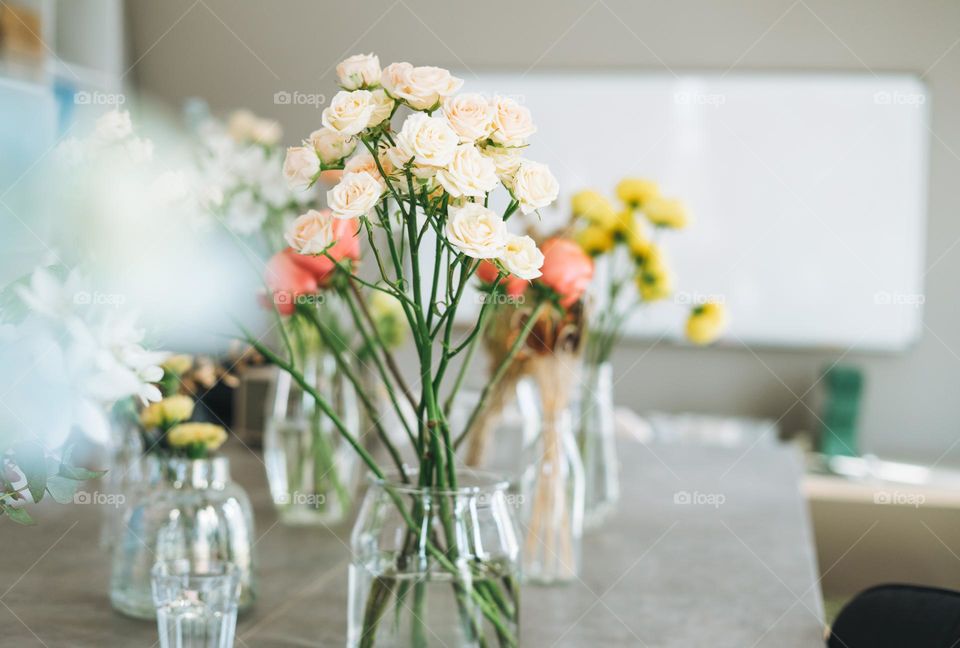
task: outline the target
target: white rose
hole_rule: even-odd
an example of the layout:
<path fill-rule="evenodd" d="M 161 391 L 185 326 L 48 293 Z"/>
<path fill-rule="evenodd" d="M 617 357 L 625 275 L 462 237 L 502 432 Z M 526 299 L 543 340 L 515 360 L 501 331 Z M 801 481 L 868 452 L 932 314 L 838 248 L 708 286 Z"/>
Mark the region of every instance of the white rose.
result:
<path fill-rule="evenodd" d="M 339 183 L 327 192 L 327 203 L 336 218 L 345 219 L 360 217 L 365 215 L 379 202 L 382 192 L 381 182 L 367 172 L 362 171 L 354 173 L 344 173 Z"/>
<path fill-rule="evenodd" d="M 458 146 L 449 164 L 437 172 L 436 177 L 441 186 L 453 197 L 482 197 L 495 188 L 499 181 L 493 161 L 482 155 L 478 149 L 472 144 L 463 144 Z"/>
<path fill-rule="evenodd" d="M 289 187 L 296 189 L 304 189 L 310 186 L 320 170 L 320 160 L 315 150 L 311 147 L 300 146 L 302 147 L 288 147 L 283 167 L 283 173 Z"/>
<path fill-rule="evenodd" d="M 539 208 L 547 206 L 556 199 L 559 191 L 559 186 L 556 179 L 545 164 L 523 160 L 512 179 L 512 193 L 515 199 L 519 201 L 522 213 L 527 214 Z"/>
<path fill-rule="evenodd" d="M 430 116 L 424 113 L 415 113 L 408 116 L 396 138 L 399 159 L 407 162 L 412 159 L 416 165 L 439 167 L 447 165 L 451 160 L 459 142 L 459 138 L 444 118 Z"/>
<path fill-rule="evenodd" d="M 376 85 L 380 81 L 381 72 L 379 60 L 375 54 L 358 54 L 349 57 L 337 65 L 336 70 L 341 87 L 347 90 L 353 90 L 364 87 Z"/>
<path fill-rule="evenodd" d="M 443 99 L 442 111 L 453 129 L 458 135 L 462 142 L 473 142 L 488 137 L 491 131 L 494 114 L 494 108 L 483 95 L 476 93 L 465 93 Z"/>
<path fill-rule="evenodd" d="M 463 80 L 452 76 L 449 71 L 442 68 L 427 66 L 414 67 L 409 62 L 392 63 L 384 69 L 381 78 L 381 84 L 391 96 L 406 103 L 415 110 L 425 110 L 434 108 L 442 99 L 455 93 L 463 84 Z"/>
<path fill-rule="evenodd" d="M 526 139 L 536 132 L 529 109 L 519 104 L 513 99 L 497 96 L 494 100 L 493 130 L 491 136 L 492 141 L 505 146 L 521 146 L 526 143 Z"/>
<path fill-rule="evenodd" d="M 361 152 L 349 160 L 344 167 L 344 173 L 358 173 L 363 172 L 367 173 L 377 180 L 381 184 L 381 188 L 385 191 L 386 185 L 377 165 L 377 162 L 369 152 Z M 380 162 L 384 167 L 384 171 L 389 174 L 391 170 L 388 159 Z"/>
<path fill-rule="evenodd" d="M 113 110 L 102 115 L 97 121 L 95 127 L 95 137 L 103 142 L 108 143 L 117 141 L 125 138 L 132 133 L 132 122 L 128 111 L 121 111 Z"/>
<path fill-rule="evenodd" d="M 355 135 L 367 127 L 375 109 L 371 92 L 364 90 L 357 90 L 353 91 L 341 91 L 336 94 L 328 107 L 324 109 L 321 115 L 321 121 L 324 126 L 343 135 Z"/>
<path fill-rule="evenodd" d="M 320 254 L 335 242 L 333 218 L 329 212 L 324 211 L 311 210 L 296 218 L 285 233 L 285 239 L 291 248 L 300 254 L 313 255 Z"/>
<path fill-rule="evenodd" d="M 357 141 L 355 137 L 343 135 L 333 130 L 323 127 L 310 134 L 309 140 L 320 159 L 325 164 L 335 164 L 352 153 L 356 149 Z"/>
<path fill-rule="evenodd" d="M 535 241 L 529 236 L 511 235 L 508 239 L 503 253 L 499 258 L 507 270 L 513 275 L 521 279 L 531 280 L 541 276 L 541 268 L 544 262 L 544 255 L 537 247 Z"/>
<path fill-rule="evenodd" d="M 510 184 L 514 176 L 522 161 L 520 149 L 494 146 L 488 146 L 481 149 L 481 153 L 488 158 L 494 163 L 497 175 L 506 184 Z"/>
<path fill-rule="evenodd" d="M 381 87 L 371 91 L 371 99 L 374 106 L 374 110 L 369 121 L 368 127 L 377 126 L 390 117 L 396 102 Z"/>
<path fill-rule="evenodd" d="M 466 255 L 475 258 L 497 258 L 504 252 L 508 236 L 506 225 L 497 213 L 477 203 L 467 203 L 461 207 L 451 207 L 448 211 L 448 218 L 445 229 L 446 237 L 451 244 Z"/>

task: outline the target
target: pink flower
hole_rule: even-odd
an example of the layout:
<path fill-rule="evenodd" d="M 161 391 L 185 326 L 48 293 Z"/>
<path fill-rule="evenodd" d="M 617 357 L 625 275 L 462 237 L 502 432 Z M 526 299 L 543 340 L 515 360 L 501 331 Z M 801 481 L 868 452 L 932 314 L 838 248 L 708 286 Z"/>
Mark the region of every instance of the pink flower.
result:
<path fill-rule="evenodd" d="M 282 252 L 276 254 L 268 261 L 265 278 L 271 297 L 263 300 L 266 308 L 275 305 L 281 315 L 291 315 L 295 309 L 296 298 L 302 295 L 315 294 L 319 288 L 317 280 L 310 272 L 294 262 L 293 257 L 298 255 L 288 248 Z"/>
<path fill-rule="evenodd" d="M 339 261 L 346 259 L 357 261 L 360 257 L 360 241 L 358 235 L 359 223 L 357 219 L 334 219 L 332 224 L 334 237 L 337 242 L 326 251 L 334 260 Z M 334 268 L 334 263 L 325 255 L 302 255 L 290 248 L 286 248 L 283 253 L 288 255 L 295 264 L 312 275 L 318 285 L 323 286 L 326 282 Z"/>
<path fill-rule="evenodd" d="M 544 262 L 541 269 L 542 275 L 538 280 L 561 296 L 561 306 L 568 308 L 581 298 L 593 277 L 594 267 L 592 259 L 573 241 L 560 238 L 551 238 L 541 245 L 541 250 L 544 256 Z"/>
<path fill-rule="evenodd" d="M 518 297 L 524 293 L 529 282 L 510 274 L 501 281 L 500 285 L 504 287 L 507 294 L 512 297 Z M 483 283 L 493 283 L 498 278 L 499 270 L 491 261 L 483 260 L 477 270 L 476 275 Z"/>

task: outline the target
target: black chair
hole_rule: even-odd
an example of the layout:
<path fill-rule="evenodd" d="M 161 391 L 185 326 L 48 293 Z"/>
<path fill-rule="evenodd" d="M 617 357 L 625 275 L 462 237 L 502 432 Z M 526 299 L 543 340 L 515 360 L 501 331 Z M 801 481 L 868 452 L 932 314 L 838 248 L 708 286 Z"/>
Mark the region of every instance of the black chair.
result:
<path fill-rule="evenodd" d="M 861 592 L 843 608 L 832 626 L 827 643 L 828 648 L 960 648 L 960 593 L 948 590 L 908 585 L 881 585 Z"/>

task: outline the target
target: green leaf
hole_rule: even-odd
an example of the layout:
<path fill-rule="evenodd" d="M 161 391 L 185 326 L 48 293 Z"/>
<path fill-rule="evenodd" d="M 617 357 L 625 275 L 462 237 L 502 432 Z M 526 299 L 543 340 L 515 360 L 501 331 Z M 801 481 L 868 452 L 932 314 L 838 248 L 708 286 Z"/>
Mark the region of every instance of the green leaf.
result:
<path fill-rule="evenodd" d="M 75 492 L 79 484 L 78 481 L 65 477 L 59 475 L 55 475 L 47 480 L 47 491 L 56 502 L 62 504 L 67 504 L 73 502 Z"/>
<path fill-rule="evenodd" d="M 2 510 L 12 521 L 22 525 L 34 525 L 35 523 L 32 518 L 25 509 L 21 508 L 7 507 Z"/>
<path fill-rule="evenodd" d="M 72 465 L 71 460 L 74 446 L 70 445 L 64 451 L 62 457 L 55 474 L 68 479 L 79 481 L 84 481 L 102 476 L 107 471 L 96 471 L 77 466 Z"/>
<path fill-rule="evenodd" d="M 38 502 L 43 498 L 47 482 L 47 475 L 46 458 L 43 448 L 38 444 L 31 442 L 18 443 L 14 448 L 14 462 L 24 475 L 27 481 L 27 487 L 34 501 Z"/>

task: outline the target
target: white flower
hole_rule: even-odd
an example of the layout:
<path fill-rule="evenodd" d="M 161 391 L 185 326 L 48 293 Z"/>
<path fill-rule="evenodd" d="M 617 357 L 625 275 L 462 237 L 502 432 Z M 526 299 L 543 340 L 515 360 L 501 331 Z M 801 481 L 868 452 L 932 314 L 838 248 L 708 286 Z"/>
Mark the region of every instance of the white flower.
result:
<path fill-rule="evenodd" d="M 335 164 L 353 152 L 357 145 L 357 138 L 345 135 L 325 127 L 312 132 L 309 137 L 309 141 L 319 157 L 324 164 Z"/>
<path fill-rule="evenodd" d="M 133 137 L 128 140 L 124 143 L 124 148 L 131 161 L 135 164 L 141 164 L 149 161 L 153 158 L 154 147 L 153 143 L 150 139 Z"/>
<path fill-rule="evenodd" d="M 296 218 L 285 233 L 285 239 L 292 249 L 300 254 L 311 255 L 321 254 L 335 242 L 333 218 L 329 212 L 324 211 L 311 210 Z"/>
<path fill-rule="evenodd" d="M 336 218 L 346 219 L 364 216 L 379 202 L 382 191 L 382 183 L 367 172 L 362 171 L 354 173 L 345 173 L 338 184 L 327 192 L 327 203 Z"/>
<path fill-rule="evenodd" d="M 296 189 L 304 189 L 308 187 L 320 171 L 320 160 L 316 151 L 311 147 L 288 147 L 282 170 L 289 187 Z"/>
<path fill-rule="evenodd" d="M 448 211 L 448 219 L 445 229 L 446 237 L 451 244 L 466 255 L 475 258 L 497 258 L 504 252 L 508 236 L 506 225 L 497 213 L 477 203 L 467 203 L 461 207 L 451 207 Z"/>
<path fill-rule="evenodd" d="M 391 116 L 396 102 L 382 88 L 378 88 L 371 91 L 371 100 L 375 107 L 368 124 L 369 127 L 377 126 Z"/>
<path fill-rule="evenodd" d="M 530 236 L 511 235 L 508 239 L 503 254 L 498 258 L 511 274 L 521 279 L 531 280 L 541 276 L 541 268 L 544 262 L 544 255 L 537 247 L 535 242 Z"/>
<path fill-rule="evenodd" d="M 459 138 L 444 118 L 430 116 L 424 113 L 415 113 L 406 118 L 396 138 L 397 148 L 401 166 L 412 159 L 416 165 L 439 167 L 449 164 L 458 145 Z"/>
<path fill-rule="evenodd" d="M 358 173 L 363 172 L 367 173 L 376 179 L 381 185 L 382 190 L 386 190 L 386 184 L 380 172 L 375 159 L 369 152 L 361 152 L 353 157 L 344 165 L 344 173 Z M 390 174 L 392 167 L 388 160 L 382 160 L 380 164 L 384 166 L 384 171 Z"/>
<path fill-rule="evenodd" d="M 352 90 L 375 85 L 380 81 L 381 71 L 378 57 L 373 54 L 358 54 L 349 57 L 337 65 L 336 69 L 340 86 L 347 90 Z"/>
<path fill-rule="evenodd" d="M 463 144 L 458 146 L 449 164 L 437 172 L 436 177 L 441 186 L 453 197 L 482 197 L 494 189 L 499 182 L 494 162 L 480 153 L 478 149 L 472 144 Z"/>
<path fill-rule="evenodd" d="M 123 139 L 132 134 L 132 122 L 128 111 L 122 111 L 114 110 L 104 114 L 97 120 L 94 134 L 96 138 L 105 143 L 111 143 Z"/>
<path fill-rule="evenodd" d="M 559 191 L 559 186 L 556 179 L 545 164 L 523 160 L 512 179 L 512 195 L 519 202 L 522 213 L 527 214 L 539 208 L 547 206 L 556 199 Z"/>
<path fill-rule="evenodd" d="M 462 142 L 473 142 L 488 137 L 491 131 L 494 114 L 494 108 L 483 95 L 476 93 L 465 93 L 445 98 L 442 103 L 442 112 Z"/>
<path fill-rule="evenodd" d="M 343 135 L 354 135 L 360 132 L 368 126 L 376 106 L 373 102 L 372 94 L 366 90 L 357 90 L 353 91 L 341 91 L 336 94 L 328 107 L 324 109 L 321 115 L 322 125 Z"/>
<path fill-rule="evenodd" d="M 427 66 L 414 67 L 410 63 L 400 62 L 391 64 L 384 69 L 381 76 L 381 85 L 394 98 L 403 101 L 416 110 L 425 110 L 434 108 L 442 99 L 455 93 L 463 84 L 463 80 L 452 76 L 449 71 L 442 68 Z"/>
<path fill-rule="evenodd" d="M 231 197 L 226 209 L 224 217 L 225 223 L 230 230 L 240 235 L 248 235 L 260 229 L 268 216 L 268 210 L 266 205 L 256 199 L 252 191 L 244 189 Z"/>
<path fill-rule="evenodd" d="M 497 175 L 501 180 L 508 184 L 511 180 L 522 162 L 521 153 L 521 149 L 496 146 L 486 146 L 481 149 L 481 153 L 488 158 L 494 163 Z"/>
<path fill-rule="evenodd" d="M 227 127 L 228 133 L 235 142 L 253 142 L 266 145 L 275 145 L 282 136 L 282 129 L 277 121 L 258 117 L 249 110 L 241 109 L 233 112 L 228 118 Z"/>
<path fill-rule="evenodd" d="M 536 132 L 529 109 L 519 104 L 511 98 L 495 96 L 494 103 L 493 131 L 490 138 L 495 142 L 505 146 L 521 146 L 526 143 L 526 139 Z"/>

